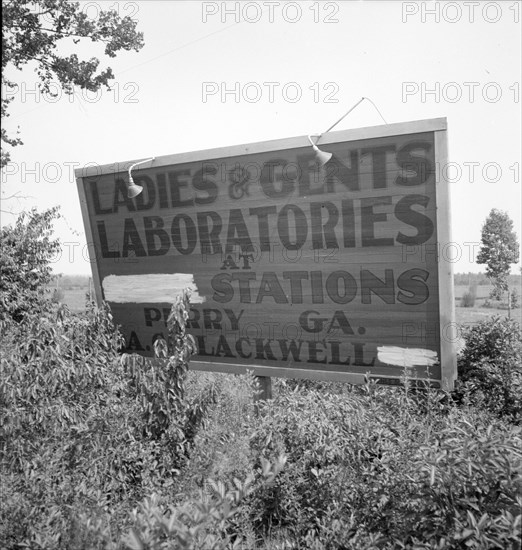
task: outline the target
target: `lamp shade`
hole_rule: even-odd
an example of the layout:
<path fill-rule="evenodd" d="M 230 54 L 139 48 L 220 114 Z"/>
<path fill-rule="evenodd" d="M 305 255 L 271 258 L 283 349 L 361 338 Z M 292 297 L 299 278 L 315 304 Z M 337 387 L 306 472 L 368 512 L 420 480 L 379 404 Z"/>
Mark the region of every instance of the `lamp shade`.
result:
<path fill-rule="evenodd" d="M 135 163 L 131 165 L 128 171 L 129 176 L 128 185 L 127 183 L 128 198 L 133 198 L 139 195 L 143 191 L 143 187 L 136 185 L 132 177 L 132 171 L 135 167 L 144 163 L 154 161 L 156 157 L 152 157 L 152 158 L 140 161 Z"/>
<path fill-rule="evenodd" d="M 320 166 L 324 166 L 332 157 L 332 153 L 326 152 L 321 150 L 316 146 L 314 144 L 313 148 L 315 152 L 315 155 L 316 159 Z"/>
<path fill-rule="evenodd" d="M 143 191 L 143 187 L 140 186 L 135 184 L 132 178 L 133 177 L 129 177 L 129 182 L 127 186 L 128 196 L 128 198 L 133 198 L 137 196 Z"/>

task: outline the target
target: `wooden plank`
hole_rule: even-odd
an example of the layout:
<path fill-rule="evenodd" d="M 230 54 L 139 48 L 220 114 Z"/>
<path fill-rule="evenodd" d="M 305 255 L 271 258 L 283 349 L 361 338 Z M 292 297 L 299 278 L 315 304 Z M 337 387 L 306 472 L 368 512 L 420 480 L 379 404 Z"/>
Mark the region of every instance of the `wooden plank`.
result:
<path fill-rule="evenodd" d="M 359 385 L 364 383 L 367 373 L 372 378 L 379 378 L 377 375 L 373 376 L 370 371 L 358 374 L 333 371 L 322 371 L 306 370 L 294 368 L 283 368 L 260 366 L 259 365 L 229 364 L 199 361 L 200 360 L 190 360 L 190 369 L 195 371 L 218 372 L 233 374 L 246 374 L 248 371 L 256 376 L 277 377 L 300 379 L 324 380 L 334 382 L 342 382 Z M 386 376 L 382 375 L 380 378 L 390 378 L 399 382 L 404 378 L 404 373 L 396 375 L 392 374 Z"/>
<path fill-rule="evenodd" d="M 101 283 L 99 272 L 99 265 L 95 250 L 93 246 L 95 242 L 95 237 L 92 230 L 91 219 L 90 217 L 83 179 L 81 177 L 77 179 L 77 185 L 79 196 L 82 215 L 88 249 L 89 258 L 94 286 L 97 305 L 101 306 L 103 299 Z"/>
<path fill-rule="evenodd" d="M 439 300 L 441 333 L 440 337 L 441 347 L 442 382 L 445 389 L 449 391 L 453 389 L 455 380 L 457 376 L 457 366 L 456 337 L 449 331 L 449 327 L 456 327 L 455 318 L 455 309 L 453 263 L 439 260 L 438 264 L 439 286 Z M 437 229 L 439 242 L 451 242 L 451 215 L 449 183 L 442 172 L 437 184 Z M 435 131 L 435 140 L 436 156 L 440 165 L 448 165 L 447 130 Z"/>
<path fill-rule="evenodd" d="M 154 168 L 220 158 L 254 154 L 291 149 L 302 148 L 309 145 L 308 136 L 297 136 L 299 137 L 288 138 L 248 144 L 216 148 L 194 152 L 181 153 L 156 157 L 153 163 Z M 367 127 L 329 132 L 321 137 L 319 144 L 324 145 L 344 141 L 361 140 L 408 134 L 415 134 L 443 130 L 447 127 L 446 118 L 436 118 L 423 120 Z M 77 178 L 83 178 L 105 174 L 114 174 L 127 171 L 132 164 L 150 158 L 150 156 L 137 159 L 96 166 L 89 166 L 76 169 L 75 174 Z"/>

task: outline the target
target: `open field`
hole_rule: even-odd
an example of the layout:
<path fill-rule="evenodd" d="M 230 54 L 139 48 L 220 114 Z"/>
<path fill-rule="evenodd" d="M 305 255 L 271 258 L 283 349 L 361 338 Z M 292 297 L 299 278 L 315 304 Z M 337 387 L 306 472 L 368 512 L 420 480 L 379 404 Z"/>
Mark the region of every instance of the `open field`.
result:
<path fill-rule="evenodd" d="M 508 312 L 506 308 L 492 307 L 484 307 L 484 305 L 489 298 L 493 285 L 480 285 L 475 287 L 476 294 L 475 305 L 472 307 L 464 307 L 461 305 L 463 296 L 470 288 L 466 285 L 454 285 L 455 299 L 455 315 L 457 323 L 466 324 L 474 324 L 491 316 L 496 315 L 503 317 L 508 317 Z M 522 309 L 519 306 L 511 311 L 511 317 L 522 324 Z M 520 288 L 517 289 L 520 297 Z"/>
<path fill-rule="evenodd" d="M 506 309 L 488 308 L 481 307 L 480 304 L 470 308 L 461 307 L 456 303 L 455 312 L 456 323 L 467 325 L 474 324 L 494 315 L 498 315 L 502 317 L 508 317 L 508 313 Z M 519 324 L 522 324 L 522 309 L 519 307 L 511 311 L 511 318 L 517 320 Z"/>
<path fill-rule="evenodd" d="M 88 288 L 75 288 L 71 289 L 63 290 L 64 296 L 62 302 L 66 304 L 72 312 L 80 312 L 85 311 L 86 295 Z"/>
<path fill-rule="evenodd" d="M 63 297 L 59 301 L 66 305 L 71 312 L 78 313 L 84 312 L 86 309 L 86 295 L 88 291 L 88 286 L 83 287 L 77 286 L 79 287 L 65 288 L 60 288 L 60 292 L 63 293 Z M 54 291 L 54 287 L 47 290 L 49 298 L 52 298 Z"/>
<path fill-rule="evenodd" d="M 489 298 L 490 293 L 494 285 L 481 285 L 475 287 L 476 291 L 476 299 L 485 299 Z M 469 291 L 469 285 L 454 285 L 455 298 L 460 300 L 465 293 Z"/>

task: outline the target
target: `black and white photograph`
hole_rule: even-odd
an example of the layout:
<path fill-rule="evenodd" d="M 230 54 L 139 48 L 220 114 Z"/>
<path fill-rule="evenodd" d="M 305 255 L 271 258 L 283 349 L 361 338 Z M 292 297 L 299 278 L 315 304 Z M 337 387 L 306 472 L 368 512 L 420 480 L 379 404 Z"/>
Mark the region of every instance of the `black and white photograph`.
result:
<path fill-rule="evenodd" d="M 521 550 L 522 530 L 522 218 L 521 1 L 288 0 L 2 0 L 2 49 L 0 229 L 0 550 Z"/>

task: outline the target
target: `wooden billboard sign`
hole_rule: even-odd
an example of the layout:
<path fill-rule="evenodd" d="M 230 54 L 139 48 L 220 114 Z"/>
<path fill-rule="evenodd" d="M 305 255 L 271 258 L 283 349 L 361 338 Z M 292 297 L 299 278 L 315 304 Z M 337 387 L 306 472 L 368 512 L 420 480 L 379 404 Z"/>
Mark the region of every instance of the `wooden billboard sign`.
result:
<path fill-rule="evenodd" d="M 440 246 L 450 242 L 448 185 L 438 168 L 447 164 L 446 119 L 434 119 L 328 133 L 321 138 L 320 148 L 333 156 L 324 166 L 319 166 L 306 136 L 157 158 L 133 171 L 133 179 L 144 191 L 134 199 L 127 198 L 128 167 L 135 162 L 78 169 L 76 173 L 98 301 L 107 300 L 125 337 L 128 352 L 152 356 L 153 340 L 165 332 L 167 315 L 176 297 L 186 288 L 192 293 L 188 329 L 199 347 L 190 368 L 237 373 L 253 370 L 256 375 L 337 380 L 362 383 L 366 374 L 388 384 L 398 383 L 407 367 L 410 376 L 450 389 L 456 374 L 452 264 L 439 256 Z"/>

